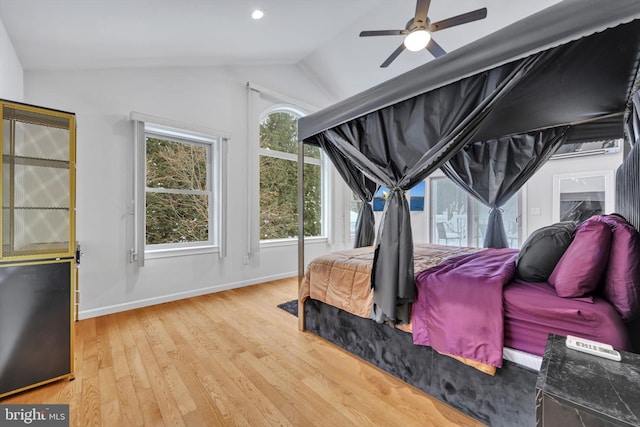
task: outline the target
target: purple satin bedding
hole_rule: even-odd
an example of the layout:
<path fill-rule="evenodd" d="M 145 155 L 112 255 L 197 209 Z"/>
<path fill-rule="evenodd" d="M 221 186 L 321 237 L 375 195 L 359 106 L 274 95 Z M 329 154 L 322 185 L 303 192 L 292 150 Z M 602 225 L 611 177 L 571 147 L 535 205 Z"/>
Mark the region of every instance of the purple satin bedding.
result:
<path fill-rule="evenodd" d="M 625 326 L 620 316 L 610 303 L 598 296 L 578 298 L 562 298 L 557 295 L 553 287 L 546 282 L 534 283 L 517 280 L 504 287 L 504 345 L 515 349 L 542 356 L 544 352 L 548 333 L 553 333 L 564 336 L 573 335 L 610 344 L 617 349 L 628 350 L 629 345 Z"/>
<path fill-rule="evenodd" d="M 589 296 L 578 298 L 563 298 L 558 296 L 554 288 L 546 282 L 533 283 L 515 279 L 515 261 L 518 251 L 511 249 L 488 249 L 472 254 L 456 256 L 416 275 L 417 294 L 412 311 L 413 344 L 430 346 L 439 352 L 460 356 L 501 368 L 503 346 L 542 356 L 545 348 L 548 334 L 573 335 L 610 344 L 616 349 L 629 350 L 627 330 L 620 315 L 610 303 L 600 296 Z"/>
<path fill-rule="evenodd" d="M 460 356 L 497 367 L 502 367 L 503 331 L 503 311 L 502 296 L 503 288 L 515 276 L 515 257 L 519 251 L 510 249 L 489 249 L 475 253 L 451 258 L 422 272 L 416 277 L 417 295 L 413 305 L 412 317 L 413 337 L 414 344 L 430 346 L 440 352 Z"/>

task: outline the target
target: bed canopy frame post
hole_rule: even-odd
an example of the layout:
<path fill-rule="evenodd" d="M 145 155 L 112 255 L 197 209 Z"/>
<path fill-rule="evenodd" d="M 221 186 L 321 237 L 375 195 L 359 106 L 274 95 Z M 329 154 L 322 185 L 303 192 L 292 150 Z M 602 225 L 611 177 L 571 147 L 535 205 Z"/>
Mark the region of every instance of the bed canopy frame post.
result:
<path fill-rule="evenodd" d="M 304 143 L 301 139 L 298 143 L 298 150 L 297 154 L 298 158 L 297 169 L 297 179 L 298 187 L 297 191 L 298 195 L 298 281 L 298 290 L 299 292 L 304 275 L 305 262 L 304 247 Z M 298 299 L 298 329 L 301 331 L 305 331 L 304 303 Z"/>

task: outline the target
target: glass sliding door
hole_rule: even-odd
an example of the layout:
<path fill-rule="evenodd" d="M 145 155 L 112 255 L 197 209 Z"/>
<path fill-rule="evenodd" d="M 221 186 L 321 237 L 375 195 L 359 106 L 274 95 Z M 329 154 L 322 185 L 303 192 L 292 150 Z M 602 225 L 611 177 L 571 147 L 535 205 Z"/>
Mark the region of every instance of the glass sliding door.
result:
<path fill-rule="evenodd" d="M 483 247 L 489 214 L 489 208 L 472 197 L 446 177 L 430 178 L 431 184 L 431 243 L 451 246 L 460 246 Z M 519 207 L 518 196 L 514 195 L 502 208 L 502 212 L 505 229 L 510 247 L 519 248 Z"/>
<path fill-rule="evenodd" d="M 519 196 L 516 194 L 507 201 L 502 207 L 502 214 L 503 222 L 508 242 L 510 248 L 519 248 L 520 223 L 519 216 Z M 473 235 L 471 246 L 483 248 L 490 208 L 473 198 L 470 198 L 473 223 L 472 229 Z"/>
<path fill-rule="evenodd" d="M 466 192 L 458 187 L 453 182 L 446 178 L 433 178 L 431 181 L 431 229 L 432 243 L 450 246 L 469 246 L 467 229 L 468 221 L 468 197 Z"/>

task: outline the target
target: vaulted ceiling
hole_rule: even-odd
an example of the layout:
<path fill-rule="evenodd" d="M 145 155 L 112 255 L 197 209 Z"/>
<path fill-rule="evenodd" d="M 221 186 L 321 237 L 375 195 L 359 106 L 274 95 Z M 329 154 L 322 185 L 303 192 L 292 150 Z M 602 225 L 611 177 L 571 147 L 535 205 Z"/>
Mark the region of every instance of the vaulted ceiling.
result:
<path fill-rule="evenodd" d="M 121 68 L 138 67 L 172 67 L 293 65 L 299 67 L 338 101 L 434 59 L 428 52 L 404 52 L 386 70 L 378 67 L 402 41 L 402 36 L 358 38 L 360 30 L 387 29 L 402 29 L 415 12 L 415 0 L 75 0 L 0 0 L 0 19 L 4 25 L 25 70 Z M 555 3 L 560 0 L 541 0 L 534 2 L 515 2 L 511 0 L 432 0 L 429 15 L 433 22 L 486 6 L 489 14 L 486 19 L 437 32 L 434 37 L 445 50 L 450 51 Z M 250 18 L 251 10 L 261 8 L 266 15 L 256 22 Z"/>

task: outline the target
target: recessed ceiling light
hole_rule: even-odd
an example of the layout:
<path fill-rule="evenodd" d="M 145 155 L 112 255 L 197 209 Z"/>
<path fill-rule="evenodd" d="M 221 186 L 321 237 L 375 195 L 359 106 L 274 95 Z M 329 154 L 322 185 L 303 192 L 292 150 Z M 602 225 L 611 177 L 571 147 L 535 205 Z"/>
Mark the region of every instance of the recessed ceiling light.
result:
<path fill-rule="evenodd" d="M 252 12 L 251 16 L 254 20 L 258 20 L 262 18 L 264 15 L 263 11 L 257 9 Z"/>

